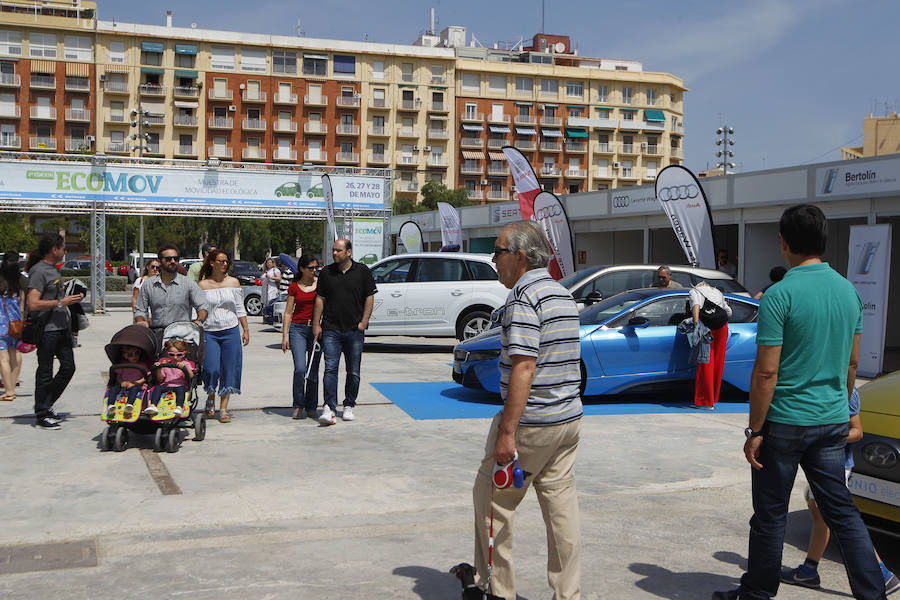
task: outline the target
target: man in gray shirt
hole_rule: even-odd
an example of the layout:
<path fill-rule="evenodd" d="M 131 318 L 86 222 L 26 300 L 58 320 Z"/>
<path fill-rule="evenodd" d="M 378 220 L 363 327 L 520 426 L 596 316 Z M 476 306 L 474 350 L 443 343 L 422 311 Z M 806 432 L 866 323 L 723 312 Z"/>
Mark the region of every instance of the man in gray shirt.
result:
<path fill-rule="evenodd" d="M 53 408 L 54 403 L 59 399 L 75 372 L 75 365 L 70 324 L 69 306 L 81 302 L 83 294 L 64 296 L 61 276 L 55 265 L 65 259 L 65 243 L 61 234 L 47 233 L 41 239 L 37 250 L 42 259 L 29 267 L 27 306 L 32 321 L 43 321 L 45 325 L 36 351 L 38 364 L 35 375 L 34 409 L 37 427 L 48 430 L 59 429 L 60 425 Z M 54 357 L 59 360 L 59 368 L 55 376 L 53 373 Z"/>
<path fill-rule="evenodd" d="M 178 273 L 179 253 L 174 245 L 166 245 L 159 250 L 158 255 L 161 265 L 160 273 L 149 278 L 141 286 L 135 306 L 134 319 L 136 323 L 160 330 L 174 322 L 191 320 L 191 309 L 196 310 L 197 315 L 194 321 L 201 325 L 208 315 L 208 305 L 205 294 L 193 280 L 186 276 Z"/>

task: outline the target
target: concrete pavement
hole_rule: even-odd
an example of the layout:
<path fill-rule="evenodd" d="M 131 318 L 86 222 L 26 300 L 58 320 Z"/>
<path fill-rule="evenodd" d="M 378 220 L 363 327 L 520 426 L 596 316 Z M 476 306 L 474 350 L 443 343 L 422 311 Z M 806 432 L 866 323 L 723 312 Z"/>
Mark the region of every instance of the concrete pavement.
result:
<path fill-rule="evenodd" d="M 128 322 L 128 310 L 113 309 L 109 315 L 93 317 L 76 351 L 77 373 L 57 409 L 69 415 L 60 431 L 36 430 L 31 419 L 34 355 L 27 355 L 18 400 L 0 404 L 0 438 L 7 457 L 0 467 L 4 490 L 0 507 L 0 595 L 4 598 L 351 598 L 459 599 L 461 589 L 446 569 L 472 557 L 471 487 L 489 423 L 487 419 L 413 420 L 369 385 L 376 382 L 449 380 L 452 341 L 411 338 L 371 338 L 363 359 L 358 421 L 327 427 L 289 419 L 291 359 L 280 351 L 280 335 L 253 318 L 251 344 L 244 353 L 243 394 L 232 399 L 233 423 L 210 422 L 205 442 L 185 441 L 178 454 L 156 454 L 182 493 L 164 496 L 150 475 L 141 448 L 152 448 L 152 439 L 142 438 L 122 454 L 98 452 L 104 371 L 108 365 L 102 348 L 113 332 Z M 583 589 L 585 598 L 708 598 L 711 590 L 732 588 L 745 562 L 750 504 L 749 469 L 741 453 L 746 415 L 705 413 L 585 417 L 577 470 L 583 538 Z M 515 553 L 520 597 L 547 599 L 545 535 L 537 503 L 530 493 L 517 516 Z M 804 558 L 809 522 L 799 482 L 792 501 L 784 563 L 795 567 Z M 820 568 L 824 587 L 843 596 L 850 591 L 836 552 L 831 548 Z M 900 568 L 895 542 L 877 541 L 892 567 Z M 784 587 L 781 597 L 818 598 L 822 592 Z M 11 573 L 13 563 L 40 570 Z M 22 544 L 47 544 L 39 549 L 17 548 Z"/>

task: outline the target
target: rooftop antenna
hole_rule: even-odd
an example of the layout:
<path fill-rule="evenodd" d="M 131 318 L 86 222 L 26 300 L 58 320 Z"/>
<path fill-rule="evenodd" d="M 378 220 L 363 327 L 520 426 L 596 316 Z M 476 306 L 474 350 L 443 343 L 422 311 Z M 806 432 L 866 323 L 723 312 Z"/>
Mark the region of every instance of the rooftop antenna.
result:
<path fill-rule="evenodd" d="M 545 0 L 541 0 L 541 33 L 545 33 L 546 32 L 545 25 Z"/>
<path fill-rule="evenodd" d="M 301 20 L 299 16 L 297 19 L 296 29 L 296 33 L 297 37 L 305 37 L 305 33 L 301 28 Z"/>

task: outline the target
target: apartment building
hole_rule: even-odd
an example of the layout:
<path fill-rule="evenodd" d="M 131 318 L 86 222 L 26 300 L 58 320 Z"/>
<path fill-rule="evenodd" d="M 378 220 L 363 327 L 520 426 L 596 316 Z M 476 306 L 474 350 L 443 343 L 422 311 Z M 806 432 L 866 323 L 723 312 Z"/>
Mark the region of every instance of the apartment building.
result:
<path fill-rule="evenodd" d="M 170 13 L 164 27 L 96 20 L 96 4 L 85 0 L 35 2 L 28 0 L 0 5 L 0 149 L 45 152 L 102 152 L 113 155 L 296 165 L 310 164 L 390 168 L 396 172 L 395 193 L 417 197 L 424 182 L 436 179 L 451 187 L 465 187 L 471 199 L 483 202 L 509 200 L 515 190 L 499 148 L 510 143 L 531 158 L 546 189 L 565 193 L 641 184 L 653 179 L 659 169 L 682 159 L 683 82 L 670 74 L 644 72 L 640 63 L 579 57 L 569 46 L 569 37 L 538 34 L 529 45 L 504 50 L 466 45 L 465 28 L 449 27 L 438 35 L 427 33 L 408 46 L 173 27 Z"/>
<path fill-rule="evenodd" d="M 900 115 L 891 110 L 886 116 L 875 116 L 871 113 L 864 119 L 863 130 L 863 145 L 855 147 L 841 147 L 842 160 L 849 160 L 891 154 L 900 153 Z"/>

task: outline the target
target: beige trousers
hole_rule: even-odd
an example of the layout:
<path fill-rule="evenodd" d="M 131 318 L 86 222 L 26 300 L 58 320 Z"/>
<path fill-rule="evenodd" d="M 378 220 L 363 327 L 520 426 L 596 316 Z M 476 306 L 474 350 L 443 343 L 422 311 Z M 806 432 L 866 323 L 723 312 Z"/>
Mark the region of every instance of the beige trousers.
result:
<path fill-rule="evenodd" d="M 518 426 L 516 437 L 519 467 L 529 473 L 522 488 L 495 489 L 493 497 L 494 534 L 493 569 L 491 583 L 492 593 L 510 600 L 516 599 L 514 571 L 512 557 L 512 534 L 515 511 L 530 486 L 534 486 L 546 526 L 548 550 L 548 582 L 554 593 L 553 600 L 576 600 L 580 598 L 580 564 L 581 560 L 580 525 L 574 474 L 574 466 L 581 427 L 581 419 L 561 425 L 541 427 Z M 475 564 L 480 584 L 485 584 L 488 573 L 488 552 L 491 503 L 492 474 L 494 462 L 493 455 L 500 419 L 498 414 L 492 422 L 485 449 L 485 454 L 478 472 L 473 490 L 475 521 Z"/>

